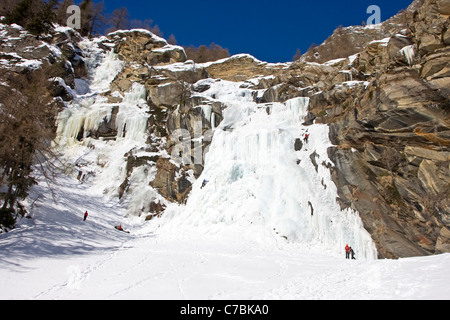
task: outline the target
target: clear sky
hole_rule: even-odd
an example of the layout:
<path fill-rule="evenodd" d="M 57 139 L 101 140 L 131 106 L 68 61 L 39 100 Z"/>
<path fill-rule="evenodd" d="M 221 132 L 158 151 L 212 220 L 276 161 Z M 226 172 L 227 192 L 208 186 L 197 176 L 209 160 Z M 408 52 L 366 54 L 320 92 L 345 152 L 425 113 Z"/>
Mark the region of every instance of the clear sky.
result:
<path fill-rule="evenodd" d="M 213 42 L 229 49 L 230 54 L 248 53 L 263 61 L 274 62 L 290 62 L 298 47 L 303 54 L 313 43 L 320 44 L 339 26 L 360 25 L 369 18 L 370 14 L 365 13 L 370 5 L 378 5 L 381 10 L 381 21 L 386 20 L 402 9 L 406 9 L 413 0 L 350 0 L 340 1 L 324 0 L 320 1 L 280 0 L 261 0 L 257 1 L 241 0 L 206 0 L 191 1 L 185 0 L 152 1 L 122 0 L 104 0 L 106 12 L 110 13 L 115 9 L 123 6 L 127 7 L 131 19 L 152 19 L 160 28 L 166 39 L 173 33 L 179 45 L 208 45 Z"/>

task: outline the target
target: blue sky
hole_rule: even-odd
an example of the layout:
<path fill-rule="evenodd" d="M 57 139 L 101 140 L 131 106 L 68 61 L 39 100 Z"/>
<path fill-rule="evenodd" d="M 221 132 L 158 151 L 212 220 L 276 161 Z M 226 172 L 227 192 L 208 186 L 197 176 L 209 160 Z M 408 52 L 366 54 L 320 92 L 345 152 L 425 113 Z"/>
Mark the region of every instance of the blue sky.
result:
<path fill-rule="evenodd" d="M 237 0 L 220 1 L 216 0 L 205 1 L 171 0 L 167 1 L 105 0 L 105 9 L 108 14 L 115 9 L 123 6 L 127 7 L 131 19 L 152 19 L 160 28 L 166 39 L 173 33 L 179 45 L 208 45 L 213 42 L 229 49 L 230 54 L 248 53 L 263 61 L 274 62 L 283 62 L 290 61 L 298 48 L 304 53 L 313 43 L 320 44 L 339 26 L 361 25 L 362 21 L 366 21 L 370 15 L 365 12 L 370 5 L 378 5 L 381 10 L 381 21 L 385 20 L 396 14 L 400 9 L 406 9 L 413 0 L 356 0 L 334 1 L 327 0 L 315 1 L 261 0 L 257 1 Z"/>

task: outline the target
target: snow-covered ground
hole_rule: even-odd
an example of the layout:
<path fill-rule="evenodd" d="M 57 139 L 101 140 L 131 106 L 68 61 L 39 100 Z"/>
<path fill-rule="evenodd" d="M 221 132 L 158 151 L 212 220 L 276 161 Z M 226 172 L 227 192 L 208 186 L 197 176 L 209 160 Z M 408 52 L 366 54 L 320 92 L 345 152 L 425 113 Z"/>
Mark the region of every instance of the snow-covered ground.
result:
<path fill-rule="evenodd" d="M 42 194 L 34 205 L 33 217 L 22 219 L 19 226 L 11 232 L 0 234 L 0 276 L 1 282 L 0 299 L 202 299 L 238 299 L 252 299 L 257 300 L 276 299 L 450 299 L 450 254 L 394 260 L 346 260 L 343 254 L 315 251 L 273 235 L 262 240 L 258 235 L 238 228 L 234 230 L 226 229 L 221 232 L 209 233 L 188 225 L 171 232 L 158 228 L 158 223 L 143 222 L 139 219 L 122 218 L 126 211 L 120 205 L 93 193 L 91 189 L 75 179 L 61 177 L 57 184 L 56 195 L 57 204 L 53 200 L 44 183 L 34 191 L 32 198 Z M 128 234 L 112 228 L 119 223 L 132 233 Z M 87 220 L 83 221 L 84 210 L 90 211 Z"/>

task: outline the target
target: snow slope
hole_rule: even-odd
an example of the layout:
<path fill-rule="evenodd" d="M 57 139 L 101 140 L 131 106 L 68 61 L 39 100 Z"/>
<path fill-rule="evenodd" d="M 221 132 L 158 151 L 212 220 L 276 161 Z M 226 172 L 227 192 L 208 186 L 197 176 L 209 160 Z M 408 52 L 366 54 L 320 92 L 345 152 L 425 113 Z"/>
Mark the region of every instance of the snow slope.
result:
<path fill-rule="evenodd" d="M 40 185 L 32 194 L 31 199 L 41 196 L 34 204 L 33 219 L 24 218 L 16 229 L 8 233 L 0 234 L 0 274 L 1 282 L 0 299 L 195 299 L 236 300 L 294 299 L 450 299 L 449 280 L 450 254 L 395 260 L 345 260 L 343 254 L 335 255 L 306 248 L 295 242 L 289 242 L 280 237 L 273 236 L 262 241 L 248 233 L 244 234 L 236 230 L 228 229 L 220 233 L 202 233 L 192 226 L 169 232 L 137 219 L 124 218 L 125 208 L 101 195 L 97 195 L 89 187 L 75 179 L 60 177 L 56 191 L 58 203 L 54 204 L 45 184 Z M 120 222 L 131 234 L 122 233 L 112 227 Z M 90 212 L 85 223 L 82 218 L 85 208 Z"/>
<path fill-rule="evenodd" d="M 170 204 L 162 218 L 146 222 L 135 213 L 152 197 L 159 196 L 148 184 L 154 176 L 154 169 L 141 167 L 129 178 L 138 185 L 127 199 L 117 200 L 118 187 L 126 175 L 126 163 L 123 155 L 131 149 L 145 146 L 145 90 L 138 83 L 123 97 L 117 117 L 118 138 L 114 141 L 98 140 L 85 136 L 82 142 L 76 140 L 81 128 L 94 129 L 111 113 L 112 104 L 107 103 L 101 93 L 108 90 L 110 82 L 121 68 L 121 63 L 114 54 L 105 54 L 92 42 L 87 42 L 84 49 L 91 54 L 89 61 L 92 80 L 88 82 L 78 81 L 74 92 L 76 99 L 58 118 L 58 140 L 64 151 L 62 159 L 68 163 L 66 172 L 59 175 L 53 188 L 54 198 L 44 181 L 34 188 L 26 204 L 31 217 L 22 219 L 16 229 L 0 235 L 0 255 L 1 299 L 392 299 L 450 299 L 449 279 L 450 255 L 394 260 L 376 260 L 376 249 L 355 211 L 341 211 L 335 200 L 336 190 L 327 168 L 333 165 L 327 157 L 328 129 L 325 125 L 302 126 L 309 100 L 302 98 L 293 99 L 284 103 L 258 104 L 253 101 L 254 93 L 243 84 L 207 79 L 209 89 L 200 93 L 209 99 L 218 100 L 227 106 L 223 113 L 224 119 L 214 132 L 202 176 L 194 184 L 192 192 L 186 205 Z M 346 260 L 342 251 L 347 242 L 354 246 L 358 260 Z M 307 131 L 312 135 L 297 151 L 294 147 Z M 77 180 L 77 169 L 82 169 L 87 178 Z M 113 229 L 116 224 L 121 224 L 130 234 Z M 199 188 L 203 179 L 210 180 L 204 189 Z M 86 209 L 90 213 L 86 222 L 82 218 Z M 215 116 L 206 108 L 202 107 L 209 118 Z"/>

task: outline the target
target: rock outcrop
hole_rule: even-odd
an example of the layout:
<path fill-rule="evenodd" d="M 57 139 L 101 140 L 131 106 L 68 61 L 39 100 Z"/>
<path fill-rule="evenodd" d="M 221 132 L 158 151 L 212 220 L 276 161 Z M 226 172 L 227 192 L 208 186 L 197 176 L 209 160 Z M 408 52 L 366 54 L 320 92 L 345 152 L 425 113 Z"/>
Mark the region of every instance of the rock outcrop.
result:
<path fill-rule="evenodd" d="M 450 77 L 446 70 L 449 60 L 444 38 L 448 17 L 439 13 L 439 1 L 425 1 L 424 5 L 416 11 L 407 36 L 395 35 L 383 43 L 373 43 L 358 55 L 353 64 L 354 69 L 369 75 L 367 87 L 350 95 L 344 102 L 347 110 L 329 123 L 332 130 L 332 140 L 338 147 L 329 151 L 336 166 L 333 171 L 343 205 L 353 207 L 360 213 L 366 228 L 371 234 L 376 243 L 381 257 L 399 257 L 443 252 L 445 245 L 450 239 L 446 238 L 449 220 L 450 206 L 448 193 L 450 189 L 449 154 L 450 137 L 449 118 L 450 104 L 448 90 Z"/>
<path fill-rule="evenodd" d="M 49 94 L 54 97 L 58 97 L 65 101 L 69 101 L 73 98 L 70 91 L 75 87 L 75 79 L 86 76 L 86 66 L 83 57 L 82 50 L 78 47 L 76 43 L 81 40 L 81 36 L 75 31 L 69 28 L 57 27 L 51 33 L 42 39 L 38 39 L 18 25 L 6 25 L 0 23 L 0 77 L 4 80 L 10 80 L 15 78 L 19 75 L 29 74 L 36 70 L 43 68 L 47 70 L 50 82 L 48 86 Z"/>

